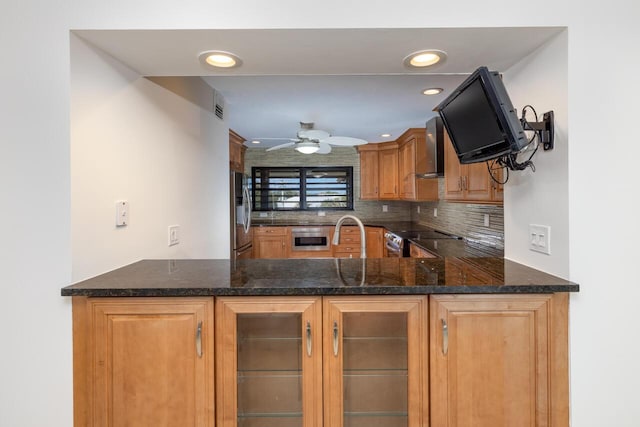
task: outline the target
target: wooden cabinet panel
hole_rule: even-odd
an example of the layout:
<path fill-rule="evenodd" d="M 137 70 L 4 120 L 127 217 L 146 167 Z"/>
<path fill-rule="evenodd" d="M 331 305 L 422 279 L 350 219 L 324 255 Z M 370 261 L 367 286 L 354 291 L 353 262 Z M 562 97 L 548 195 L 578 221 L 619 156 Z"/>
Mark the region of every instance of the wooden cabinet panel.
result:
<path fill-rule="evenodd" d="M 232 130 L 229 130 L 229 153 L 230 169 L 240 172 L 244 172 L 244 155 L 247 148 L 243 144 L 245 139 Z"/>
<path fill-rule="evenodd" d="M 384 229 L 381 227 L 365 227 L 366 235 L 366 244 L 367 258 L 381 258 L 385 256 L 384 251 Z"/>
<path fill-rule="evenodd" d="M 379 174 L 378 150 L 376 148 L 372 150 L 368 150 L 362 149 L 358 150 L 360 154 L 360 200 L 377 200 L 379 196 L 378 190 Z"/>
<path fill-rule="evenodd" d="M 567 342 L 567 296 L 563 294 L 549 295 L 435 295 L 430 297 L 430 311 L 431 417 L 432 426 L 459 427 L 568 426 L 568 384 L 566 350 Z"/>
<path fill-rule="evenodd" d="M 393 146 L 395 147 L 382 149 L 378 152 L 379 156 L 379 199 L 384 200 L 393 200 L 398 199 L 399 192 L 398 189 L 398 152 L 397 145 Z"/>
<path fill-rule="evenodd" d="M 254 258 L 265 258 L 272 259 L 287 258 L 288 256 L 289 238 L 288 227 L 254 227 L 253 236 L 254 236 L 253 247 Z"/>
<path fill-rule="evenodd" d="M 138 425 L 171 426 L 214 426 L 213 364 L 214 360 L 213 298 L 96 298 L 74 297 L 74 354 L 74 366 L 75 426 L 129 426 Z"/>
<path fill-rule="evenodd" d="M 416 146 L 417 137 L 413 133 L 404 138 L 407 140 L 401 142 L 399 148 L 399 165 L 400 199 L 405 200 L 416 200 L 416 180 L 415 176 Z"/>
<path fill-rule="evenodd" d="M 445 167 L 444 188 L 445 186 L 444 195 L 446 200 L 455 201 L 463 199 L 463 189 L 462 185 L 463 167 L 459 162 L 453 146 L 447 133 L 445 131 L 444 136 L 445 140 L 443 145 L 445 151 L 444 155 Z"/>
<path fill-rule="evenodd" d="M 491 179 L 488 173 L 486 162 L 476 163 L 466 165 L 465 189 L 466 193 L 466 200 L 491 201 L 492 193 L 492 189 L 490 183 Z"/>
<path fill-rule="evenodd" d="M 486 162 L 461 165 L 458 159 L 448 134 L 444 132 L 445 140 L 444 144 L 445 154 L 445 199 L 451 201 L 458 201 L 480 203 L 501 203 L 503 199 L 502 185 L 495 183 L 489 174 Z M 495 171 L 496 178 L 500 180 L 502 176 L 501 171 Z"/>
<path fill-rule="evenodd" d="M 423 258 L 437 258 L 437 256 L 426 250 L 421 248 L 421 247 L 411 243 L 410 246 L 410 257 Z"/>
<path fill-rule="evenodd" d="M 324 297 L 323 303 L 324 341 L 324 425 L 335 427 L 352 426 L 401 426 L 418 427 L 428 424 L 427 350 L 427 296 L 359 296 L 355 297 Z"/>
<path fill-rule="evenodd" d="M 216 362 L 218 379 L 217 386 L 217 427 L 252 426 L 305 426 L 322 427 L 322 313 L 320 297 L 221 297 L 216 300 Z"/>

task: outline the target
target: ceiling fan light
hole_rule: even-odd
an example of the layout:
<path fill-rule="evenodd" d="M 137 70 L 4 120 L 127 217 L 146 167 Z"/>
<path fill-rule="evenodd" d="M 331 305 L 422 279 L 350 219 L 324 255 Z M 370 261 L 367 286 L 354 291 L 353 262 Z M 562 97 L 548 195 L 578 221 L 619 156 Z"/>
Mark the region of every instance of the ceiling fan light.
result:
<path fill-rule="evenodd" d="M 295 150 L 303 154 L 311 154 L 317 152 L 320 148 L 318 143 L 310 142 L 301 142 L 297 144 L 296 145 Z"/>

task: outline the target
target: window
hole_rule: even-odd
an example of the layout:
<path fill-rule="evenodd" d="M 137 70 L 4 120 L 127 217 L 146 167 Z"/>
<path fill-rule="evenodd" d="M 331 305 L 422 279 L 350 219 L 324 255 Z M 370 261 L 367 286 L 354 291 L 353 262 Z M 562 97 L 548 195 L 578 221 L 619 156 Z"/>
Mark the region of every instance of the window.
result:
<path fill-rule="evenodd" d="M 251 185 L 252 189 L 253 209 L 257 211 L 286 211 L 309 210 L 353 210 L 353 167 L 253 167 Z"/>

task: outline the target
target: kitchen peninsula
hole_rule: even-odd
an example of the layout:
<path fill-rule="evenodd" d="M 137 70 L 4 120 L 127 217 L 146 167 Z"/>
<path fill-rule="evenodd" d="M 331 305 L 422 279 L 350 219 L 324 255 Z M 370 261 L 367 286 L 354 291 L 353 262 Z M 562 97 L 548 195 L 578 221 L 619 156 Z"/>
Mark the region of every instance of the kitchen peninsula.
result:
<path fill-rule="evenodd" d="M 233 426 L 443 426 L 449 419 L 471 417 L 480 425 L 568 425 L 568 292 L 578 292 L 579 285 L 502 258 L 442 258 L 239 260 L 144 260 L 62 289 L 62 296 L 73 296 L 75 426 L 130 425 Z"/>

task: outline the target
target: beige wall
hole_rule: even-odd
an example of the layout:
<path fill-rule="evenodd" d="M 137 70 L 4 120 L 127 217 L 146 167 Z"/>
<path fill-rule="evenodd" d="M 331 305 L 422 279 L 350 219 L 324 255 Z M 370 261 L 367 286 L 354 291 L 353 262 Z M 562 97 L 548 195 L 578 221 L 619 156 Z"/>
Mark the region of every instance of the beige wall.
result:
<path fill-rule="evenodd" d="M 73 35 L 71 39 L 71 186 L 72 254 L 72 282 L 84 279 L 145 258 L 229 258 L 229 248 L 218 241 L 219 230 L 228 230 L 228 208 L 220 208 L 220 201 L 228 200 L 228 174 L 225 169 L 211 166 L 228 160 L 228 127 L 212 113 L 213 90 L 199 78 L 169 78 L 149 80 Z M 118 199 L 129 201 L 130 218 L 127 226 L 115 227 L 115 204 Z M 169 225 L 179 225 L 180 244 L 168 247 L 168 229 Z"/>

